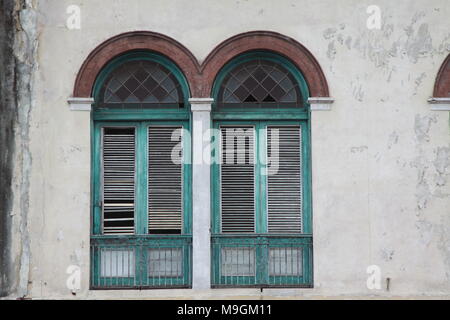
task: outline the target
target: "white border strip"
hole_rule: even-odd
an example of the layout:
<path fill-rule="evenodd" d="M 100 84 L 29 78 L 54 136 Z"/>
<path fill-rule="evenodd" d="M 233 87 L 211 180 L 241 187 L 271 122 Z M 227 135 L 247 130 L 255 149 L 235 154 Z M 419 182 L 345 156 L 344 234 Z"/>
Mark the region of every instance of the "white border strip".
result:
<path fill-rule="evenodd" d="M 71 111 L 91 111 L 92 107 L 91 106 L 94 102 L 94 98 L 76 97 L 69 97 L 67 100 L 68 103 Z"/>
<path fill-rule="evenodd" d="M 443 97 L 432 97 L 428 99 L 428 103 L 432 104 L 430 109 L 433 111 L 450 111 L 450 96 L 449 98 Z"/>
<path fill-rule="evenodd" d="M 191 98 L 190 97 L 189 102 L 191 105 L 191 111 L 194 112 L 198 111 L 209 112 L 211 111 L 211 106 L 214 101 L 214 99 L 212 98 Z"/>
<path fill-rule="evenodd" d="M 310 105 L 310 110 L 313 111 L 331 111 L 331 105 L 334 101 L 334 99 L 329 97 L 310 97 L 309 99 L 308 97 L 308 102 Z"/>

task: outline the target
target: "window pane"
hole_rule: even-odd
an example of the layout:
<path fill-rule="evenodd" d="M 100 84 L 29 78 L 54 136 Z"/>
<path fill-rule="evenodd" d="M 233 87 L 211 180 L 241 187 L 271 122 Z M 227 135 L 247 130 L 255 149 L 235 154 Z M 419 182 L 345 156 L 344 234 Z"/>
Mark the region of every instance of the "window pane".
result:
<path fill-rule="evenodd" d="M 254 128 L 250 126 L 244 126 L 240 127 L 221 127 L 221 151 L 222 157 L 221 172 L 220 176 L 221 180 L 221 214 L 222 232 L 229 233 L 238 232 L 251 233 L 255 231 L 254 224 L 255 217 L 254 176 Z"/>
<path fill-rule="evenodd" d="M 162 249 L 148 249 L 148 275 L 151 277 L 182 277 L 182 248 L 164 248 Z"/>
<path fill-rule="evenodd" d="M 102 171 L 103 185 L 103 234 L 134 234 L 135 196 L 135 128 L 104 128 L 103 133 Z"/>
<path fill-rule="evenodd" d="M 281 248 L 269 248 L 269 276 L 302 276 L 302 249 L 293 247 L 283 247 Z"/>
<path fill-rule="evenodd" d="M 135 267 L 134 250 L 130 250 L 124 249 L 120 250 L 114 249 L 101 249 L 101 277 L 134 277 L 135 273 Z"/>
<path fill-rule="evenodd" d="M 278 107 L 302 107 L 302 101 L 300 91 L 297 82 L 289 71 L 282 66 L 272 61 L 257 59 L 239 65 L 228 74 L 222 84 L 219 95 L 219 104 L 226 105 L 236 105 L 243 104 L 249 107 L 267 106 Z"/>
<path fill-rule="evenodd" d="M 143 60 L 141 61 L 130 61 L 121 65 L 108 76 L 102 89 L 100 106 L 119 107 L 125 104 L 129 104 L 139 106 L 149 106 L 152 104 L 178 104 L 182 102 L 182 97 L 180 85 L 173 74 L 167 68 L 156 62 Z"/>
<path fill-rule="evenodd" d="M 268 175 L 267 179 L 268 197 L 268 229 L 269 233 L 300 233 L 302 229 L 302 168 L 301 145 L 301 126 L 270 126 L 267 128 L 268 160 Z"/>
<path fill-rule="evenodd" d="M 221 252 L 222 276 L 255 276 L 255 248 L 247 247 L 230 247 L 228 248 L 222 248 Z"/>
<path fill-rule="evenodd" d="M 168 234 L 181 233 L 182 225 L 182 205 L 183 197 L 182 178 L 183 174 L 182 135 L 183 131 L 181 126 L 171 126 L 167 127 L 157 126 L 151 126 L 148 130 L 148 170 L 149 174 L 148 181 L 148 216 L 149 220 L 148 225 L 149 233 L 163 233 Z"/>

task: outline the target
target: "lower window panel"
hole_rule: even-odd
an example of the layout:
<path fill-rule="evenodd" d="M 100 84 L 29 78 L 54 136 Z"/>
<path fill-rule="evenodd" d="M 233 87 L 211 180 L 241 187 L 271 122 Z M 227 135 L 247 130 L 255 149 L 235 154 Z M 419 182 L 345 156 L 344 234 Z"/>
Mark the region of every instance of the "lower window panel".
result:
<path fill-rule="evenodd" d="M 175 235 L 177 236 L 95 236 L 91 237 L 91 289 L 98 289 L 154 288 L 191 288 L 192 258 L 192 240 L 190 236 Z"/>
<path fill-rule="evenodd" d="M 312 236 L 295 236 L 291 237 L 259 235 L 244 236 L 230 235 L 213 235 L 212 240 L 212 287 L 312 287 Z"/>

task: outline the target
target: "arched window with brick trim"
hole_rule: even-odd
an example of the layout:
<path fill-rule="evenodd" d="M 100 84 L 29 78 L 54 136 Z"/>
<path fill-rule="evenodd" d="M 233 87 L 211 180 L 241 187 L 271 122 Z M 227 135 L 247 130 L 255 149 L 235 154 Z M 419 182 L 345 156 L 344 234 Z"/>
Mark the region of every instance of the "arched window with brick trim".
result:
<path fill-rule="evenodd" d="M 213 89 L 214 104 L 212 110 L 213 123 L 216 133 L 214 150 L 216 162 L 213 166 L 213 188 L 212 283 L 214 287 L 278 286 L 308 287 L 312 285 L 312 244 L 310 184 L 310 172 L 308 87 L 301 72 L 289 59 L 272 52 L 257 50 L 239 55 L 227 63 L 220 71 L 216 78 Z"/>

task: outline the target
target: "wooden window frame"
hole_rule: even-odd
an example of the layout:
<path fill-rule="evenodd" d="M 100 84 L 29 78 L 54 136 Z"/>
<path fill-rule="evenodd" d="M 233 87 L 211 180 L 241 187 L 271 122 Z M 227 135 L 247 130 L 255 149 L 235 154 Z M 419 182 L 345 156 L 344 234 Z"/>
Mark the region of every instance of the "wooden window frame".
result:
<path fill-rule="evenodd" d="M 255 189 L 268 187 L 266 181 L 259 173 L 266 164 L 258 158 L 263 154 L 267 154 L 267 126 L 300 125 L 302 132 L 302 181 L 303 185 L 302 234 L 269 234 L 267 226 L 267 189 L 262 192 L 255 192 L 255 234 L 221 234 L 220 219 L 220 164 L 213 163 L 211 168 L 212 244 L 211 262 L 212 270 L 212 288 L 230 287 L 313 287 L 312 246 L 312 218 L 311 179 L 310 106 L 308 102 L 309 92 L 307 84 L 301 72 L 286 58 L 271 52 L 257 50 L 243 54 L 232 60 L 224 66 L 217 76 L 213 88 L 213 97 L 217 102 L 221 85 L 229 71 L 238 65 L 253 59 L 266 59 L 280 64 L 289 71 L 298 82 L 304 108 L 287 108 L 259 109 L 240 107 L 220 107 L 213 103 L 212 112 L 212 125 L 217 133 L 222 125 L 255 125 L 255 173 Z M 217 249 L 239 243 L 254 245 L 256 249 L 256 274 L 254 278 L 233 276 L 225 277 L 220 277 L 220 254 Z M 268 273 L 268 253 L 270 248 L 280 248 L 284 245 L 289 245 L 298 244 L 303 249 L 303 275 L 299 277 L 271 277 Z M 212 144 L 212 159 L 220 159 L 216 153 L 221 149 L 219 137 L 213 137 Z M 265 148 L 264 152 L 260 152 L 259 148 Z"/>
<path fill-rule="evenodd" d="M 182 227 L 181 234 L 148 234 L 148 126 L 180 126 L 187 132 L 191 131 L 191 122 L 190 105 L 188 101 L 189 89 L 187 82 L 179 68 L 167 58 L 152 52 L 138 50 L 127 53 L 114 59 L 100 72 L 94 85 L 93 94 L 95 101 L 99 101 L 102 85 L 109 74 L 123 63 L 135 60 L 148 60 L 160 63 L 172 73 L 179 82 L 183 96 L 184 108 L 174 109 L 155 108 L 147 109 L 135 108 L 119 109 L 97 108 L 94 102 L 91 114 L 91 161 L 92 165 L 91 182 L 91 201 L 92 205 L 91 218 L 91 280 L 90 285 L 92 289 L 175 288 L 190 288 L 192 284 L 192 189 L 191 140 L 189 136 L 183 137 L 182 194 Z M 135 235 L 102 235 L 102 212 L 99 206 L 102 194 L 101 177 L 101 150 L 102 130 L 106 127 L 135 127 L 136 153 Z M 151 249 L 171 249 L 182 249 L 182 263 L 183 273 L 181 277 L 156 277 L 150 278 L 147 272 L 147 251 Z M 131 278 L 115 277 L 109 278 L 101 277 L 100 258 L 99 252 L 104 249 L 125 250 L 134 250 L 135 264 L 135 275 Z"/>

